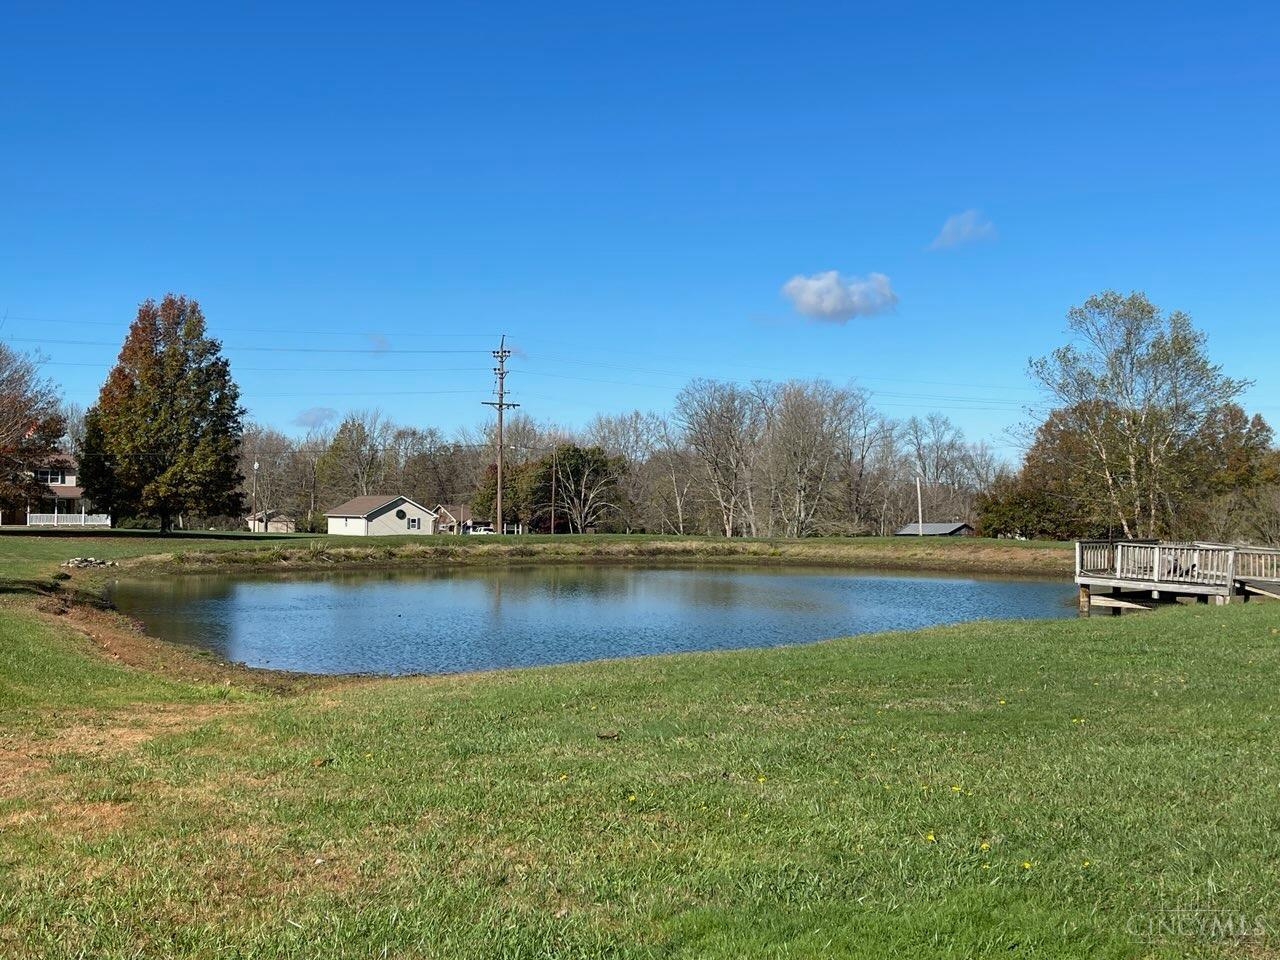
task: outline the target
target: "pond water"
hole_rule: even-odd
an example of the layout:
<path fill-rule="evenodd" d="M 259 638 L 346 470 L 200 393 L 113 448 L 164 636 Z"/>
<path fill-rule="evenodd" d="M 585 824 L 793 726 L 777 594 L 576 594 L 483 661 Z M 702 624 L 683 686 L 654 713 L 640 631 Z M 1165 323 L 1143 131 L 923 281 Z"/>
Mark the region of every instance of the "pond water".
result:
<path fill-rule="evenodd" d="M 1058 581 L 850 572 L 827 569 L 592 566 L 557 566 L 391 571 L 292 576 L 192 575 L 165 580 L 116 582 L 111 597 L 122 611 L 139 619 L 154 636 L 213 650 L 229 660 L 257 667 L 321 673 L 437 673 L 535 665 L 670 652 L 772 646 L 854 634 L 979 619 L 1056 618 L 1075 614 L 1071 585 Z"/>

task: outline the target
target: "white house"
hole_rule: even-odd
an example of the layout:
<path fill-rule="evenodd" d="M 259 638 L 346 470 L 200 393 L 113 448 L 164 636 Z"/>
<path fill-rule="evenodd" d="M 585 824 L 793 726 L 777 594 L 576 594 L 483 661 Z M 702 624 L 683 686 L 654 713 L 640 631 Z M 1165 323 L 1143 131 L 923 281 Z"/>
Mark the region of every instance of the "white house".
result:
<path fill-rule="evenodd" d="M 370 495 L 357 497 L 326 512 L 328 533 L 332 535 L 377 536 L 407 534 L 431 534 L 436 531 L 437 515 L 430 509 L 403 495 Z"/>

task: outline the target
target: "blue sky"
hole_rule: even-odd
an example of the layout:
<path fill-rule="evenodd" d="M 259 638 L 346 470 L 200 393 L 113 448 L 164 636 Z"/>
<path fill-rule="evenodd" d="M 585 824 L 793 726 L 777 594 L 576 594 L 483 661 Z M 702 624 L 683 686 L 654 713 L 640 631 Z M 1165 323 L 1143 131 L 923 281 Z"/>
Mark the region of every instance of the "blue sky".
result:
<path fill-rule="evenodd" d="M 1256 379 L 1249 405 L 1280 422 L 1280 352 L 1275 347 L 1280 211 L 1277 16 L 1264 5 L 979 4 L 324 5 L 95 5 L 5 4 L 0 157 L 0 337 L 42 353 L 72 401 L 91 402 L 140 299 L 174 290 L 196 297 L 225 346 L 253 417 L 291 430 L 303 410 L 378 406 L 403 422 L 451 428 L 485 418 L 493 340 L 504 331 L 518 348 L 508 383 L 528 414 L 576 425 L 597 411 L 664 408 L 689 376 L 856 379 L 894 416 L 944 409 L 973 437 L 999 442 L 1034 396 L 1025 377 L 1026 359 L 1062 342 L 1065 310 L 1101 288 L 1143 289 L 1160 305 L 1185 309 L 1209 332 L 1211 351 L 1233 375 Z"/>

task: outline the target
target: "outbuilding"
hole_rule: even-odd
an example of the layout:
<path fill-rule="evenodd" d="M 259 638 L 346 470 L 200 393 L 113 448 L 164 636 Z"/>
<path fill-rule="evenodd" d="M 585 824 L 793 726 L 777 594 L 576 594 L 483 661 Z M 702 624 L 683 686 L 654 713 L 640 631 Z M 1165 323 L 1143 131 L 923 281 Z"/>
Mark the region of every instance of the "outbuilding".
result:
<path fill-rule="evenodd" d="M 976 531 L 969 523 L 956 521 L 943 523 L 935 522 L 927 522 L 923 524 L 911 523 L 896 531 L 894 536 L 973 536 Z"/>
<path fill-rule="evenodd" d="M 296 518 L 284 512 L 275 510 L 264 510 L 250 515 L 246 519 L 249 530 L 253 532 L 288 533 L 296 533 Z"/>
<path fill-rule="evenodd" d="M 437 515 L 430 509 L 403 495 L 369 495 L 354 498 L 326 512 L 328 534 L 332 535 L 377 536 L 408 534 L 431 534 L 436 531 Z"/>

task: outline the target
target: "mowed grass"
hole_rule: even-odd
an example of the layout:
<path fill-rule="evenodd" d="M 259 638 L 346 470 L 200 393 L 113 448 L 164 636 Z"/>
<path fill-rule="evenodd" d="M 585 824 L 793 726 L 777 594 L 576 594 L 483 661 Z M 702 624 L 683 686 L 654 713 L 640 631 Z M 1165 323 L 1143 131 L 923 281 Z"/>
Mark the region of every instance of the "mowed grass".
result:
<path fill-rule="evenodd" d="M 19 643 L 18 655 L 2 657 L 0 768 L 0 956 L 19 957 L 1019 957 L 1274 956 L 1277 941 L 1224 939 L 1207 924 L 1160 925 L 1176 909 L 1195 917 L 1241 917 L 1280 933 L 1280 760 L 1275 749 L 1280 663 L 1280 605 L 1251 604 L 1089 620 L 975 624 L 769 650 L 674 656 L 434 679 L 359 681 L 288 698 L 175 684 L 100 661 L 86 643 L 15 605 L 3 611 L 2 644 Z"/>
<path fill-rule="evenodd" d="M 277 549 L 285 545 L 296 546 L 312 538 L 306 535 L 256 534 L 245 532 L 222 532 L 215 534 L 196 532 L 180 532 L 163 536 L 145 531 L 105 530 L 93 533 L 53 532 L 37 535 L 7 532 L 0 533 L 0 581 L 20 581 L 49 576 L 63 562 L 74 557 L 91 557 L 101 560 L 122 560 L 148 555 L 190 551 L 211 552 Z"/>

